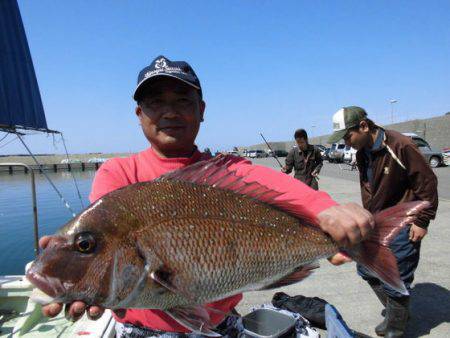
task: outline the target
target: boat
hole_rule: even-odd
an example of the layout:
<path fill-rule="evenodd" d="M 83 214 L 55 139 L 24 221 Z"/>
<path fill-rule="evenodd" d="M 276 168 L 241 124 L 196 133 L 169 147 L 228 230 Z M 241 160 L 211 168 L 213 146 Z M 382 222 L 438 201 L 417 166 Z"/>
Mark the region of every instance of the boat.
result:
<path fill-rule="evenodd" d="M 102 317 L 95 321 L 90 320 L 84 315 L 81 319 L 74 323 L 66 319 L 63 313 L 54 318 L 50 318 L 43 316 L 40 305 L 32 301 L 30 297 L 34 287 L 24 276 L 0 276 L 0 337 L 6 337 L 10 338 L 21 337 L 27 338 L 42 337 L 77 337 L 82 336 L 100 338 L 110 338 L 115 337 L 115 331 L 114 327 L 115 323 L 110 311 L 106 310 Z"/>
<path fill-rule="evenodd" d="M 37 81 L 25 32 L 18 5 L 16 0 L 0 0 L 0 133 L 15 134 L 29 152 L 33 156 L 22 137 L 28 131 L 36 131 L 49 134 L 63 134 L 48 128 Z M 22 275 L 0 275 L 0 337 L 77 337 L 81 336 L 110 338 L 115 336 L 114 326 L 115 322 L 110 311 L 106 311 L 100 319 L 93 321 L 84 316 L 78 321 L 74 323 L 66 319 L 63 312 L 54 318 L 43 317 L 40 305 L 31 300 L 30 296 L 33 291 L 33 285 Z M 38 255 L 38 224 L 34 183 L 34 172 L 30 167 L 20 163 L 9 163 L 5 165 L 22 166 L 28 169 L 31 179 L 33 203 L 35 252 Z M 67 203 L 58 191 L 63 203 Z M 51 180 L 41 171 L 51 184 Z M 38 164 L 37 158 L 33 157 Z"/>

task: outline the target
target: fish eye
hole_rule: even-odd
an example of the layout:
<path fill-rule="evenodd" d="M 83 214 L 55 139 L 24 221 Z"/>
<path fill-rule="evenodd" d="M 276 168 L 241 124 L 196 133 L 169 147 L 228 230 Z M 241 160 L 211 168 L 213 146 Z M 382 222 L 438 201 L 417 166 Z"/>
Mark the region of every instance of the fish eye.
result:
<path fill-rule="evenodd" d="M 96 242 L 94 238 L 91 234 L 87 233 L 82 233 L 78 235 L 77 235 L 75 239 L 75 244 L 76 248 L 79 252 L 87 254 L 93 252 L 96 246 Z"/>

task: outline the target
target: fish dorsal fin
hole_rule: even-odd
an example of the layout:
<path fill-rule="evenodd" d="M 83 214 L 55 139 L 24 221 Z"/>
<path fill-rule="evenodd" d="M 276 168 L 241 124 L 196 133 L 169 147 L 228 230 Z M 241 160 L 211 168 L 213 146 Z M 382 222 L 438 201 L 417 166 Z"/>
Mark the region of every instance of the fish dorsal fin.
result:
<path fill-rule="evenodd" d="M 231 155 L 224 155 L 222 154 L 210 159 L 201 161 L 177 170 L 170 172 L 159 177 L 156 181 L 181 181 L 210 186 L 235 192 L 266 203 L 276 207 L 297 217 L 313 222 L 313 220 L 300 212 L 298 206 L 293 205 L 292 200 L 286 200 L 276 199 L 286 193 L 271 189 L 255 181 L 249 182 L 245 181 L 246 176 L 239 175 L 236 170 L 230 168 L 232 165 L 242 161 L 242 158 Z"/>

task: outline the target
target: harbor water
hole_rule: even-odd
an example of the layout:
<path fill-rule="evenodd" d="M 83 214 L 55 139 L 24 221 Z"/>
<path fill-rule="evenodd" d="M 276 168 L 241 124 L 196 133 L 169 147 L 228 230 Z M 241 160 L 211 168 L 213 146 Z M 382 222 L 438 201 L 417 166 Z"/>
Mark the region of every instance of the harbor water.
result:
<path fill-rule="evenodd" d="M 34 244 L 33 221 L 30 175 L 16 172 L 12 176 L 7 173 L 0 173 L 0 275 L 11 274 L 24 274 L 24 267 L 26 263 L 34 259 Z M 53 234 L 60 227 L 73 217 L 71 212 L 63 205 L 62 201 L 43 175 L 36 173 L 36 188 L 39 230 L 39 236 Z M 82 207 L 72 176 L 71 172 L 48 172 L 48 175 L 76 213 L 81 211 Z M 78 184 L 83 203 L 85 207 L 89 204 L 88 197 L 95 171 L 74 171 L 73 173 Z"/>

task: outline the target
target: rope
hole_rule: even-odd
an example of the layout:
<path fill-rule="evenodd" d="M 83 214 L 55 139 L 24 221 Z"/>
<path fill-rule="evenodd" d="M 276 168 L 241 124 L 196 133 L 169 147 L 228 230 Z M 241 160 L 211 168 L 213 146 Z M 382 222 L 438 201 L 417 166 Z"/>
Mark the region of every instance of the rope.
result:
<path fill-rule="evenodd" d="M 70 171 L 74 184 L 76 188 L 79 199 L 82 209 L 84 209 L 84 206 L 80 192 L 77 181 L 74 176 L 73 171 Z M 61 137 L 65 151 L 66 156 L 68 163 L 70 163 L 68 151 L 66 145 L 65 140 L 63 136 L 63 133 L 60 133 Z"/>
<path fill-rule="evenodd" d="M 65 200 L 61 193 L 57 188 L 43 169 L 41 164 L 40 164 L 36 158 L 32 153 L 20 135 L 21 134 L 16 134 L 17 138 L 19 138 L 22 143 L 39 168 L 42 173 L 48 181 L 55 191 L 60 198 L 62 202 L 65 206 L 72 214 L 73 217 L 77 216 L 69 204 L 67 200 Z"/>
<path fill-rule="evenodd" d="M 10 133 L 9 132 L 7 133 L 6 134 L 2 139 L 1 137 L 0 142 L 4 140 Z"/>
<path fill-rule="evenodd" d="M 18 137 L 12 139 L 0 146 L 0 148 L 2 148 L 9 144 L 18 139 Z"/>

